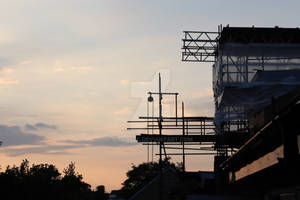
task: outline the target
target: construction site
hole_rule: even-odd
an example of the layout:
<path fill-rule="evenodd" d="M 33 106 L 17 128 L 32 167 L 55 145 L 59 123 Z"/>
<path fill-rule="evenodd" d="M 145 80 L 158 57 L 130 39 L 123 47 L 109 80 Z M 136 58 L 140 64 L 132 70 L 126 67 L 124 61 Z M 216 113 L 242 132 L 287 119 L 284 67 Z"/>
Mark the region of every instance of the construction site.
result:
<path fill-rule="evenodd" d="M 199 31 L 184 31 L 182 42 L 182 62 L 204 62 L 210 64 L 212 72 L 212 81 L 215 109 L 215 116 L 189 116 L 184 113 L 184 102 L 178 102 L 178 95 L 183 95 L 176 92 L 163 92 L 161 88 L 161 78 L 159 74 L 159 86 L 156 91 L 149 91 L 147 99 L 147 114 L 132 121 L 128 121 L 131 127 L 127 129 L 136 131 L 136 140 L 147 147 L 147 151 L 153 152 L 153 145 L 158 147 L 155 153 L 160 164 L 167 157 L 180 157 L 182 164 L 181 174 L 166 170 L 161 170 L 160 174 L 134 195 L 131 199 L 182 199 L 191 200 L 236 199 L 295 200 L 300 199 L 300 131 L 298 125 L 300 121 L 300 62 L 300 28 L 264 27 L 232 27 L 219 25 L 217 32 Z M 205 171 L 191 172 L 186 172 L 186 157 L 191 156 L 194 160 L 203 155 L 214 156 L 214 169 L 210 172 Z M 170 116 L 163 116 L 165 95 L 174 100 L 174 113 Z M 157 104 L 158 112 L 148 112 L 153 104 Z"/>

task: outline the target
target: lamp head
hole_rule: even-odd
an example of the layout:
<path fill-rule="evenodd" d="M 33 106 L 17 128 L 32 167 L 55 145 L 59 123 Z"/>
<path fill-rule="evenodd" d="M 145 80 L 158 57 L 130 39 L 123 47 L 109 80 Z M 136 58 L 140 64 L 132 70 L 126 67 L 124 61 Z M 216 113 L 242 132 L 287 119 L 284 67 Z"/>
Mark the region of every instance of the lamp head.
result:
<path fill-rule="evenodd" d="M 153 102 L 153 98 L 150 93 L 150 96 L 148 98 L 148 102 Z"/>

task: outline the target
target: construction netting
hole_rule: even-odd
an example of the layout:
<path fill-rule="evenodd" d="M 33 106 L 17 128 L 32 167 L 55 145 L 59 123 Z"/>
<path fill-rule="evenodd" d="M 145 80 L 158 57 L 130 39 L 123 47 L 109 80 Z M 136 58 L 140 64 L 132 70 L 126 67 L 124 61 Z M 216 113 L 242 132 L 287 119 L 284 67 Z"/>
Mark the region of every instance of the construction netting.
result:
<path fill-rule="evenodd" d="M 286 44 L 243 44 L 227 43 L 219 47 L 217 59 L 213 67 L 213 85 L 216 107 L 215 122 L 221 122 L 235 120 L 243 120 L 248 118 L 248 114 L 253 111 L 258 110 L 270 103 L 273 98 L 277 98 L 295 89 L 297 85 L 300 85 L 300 45 Z"/>

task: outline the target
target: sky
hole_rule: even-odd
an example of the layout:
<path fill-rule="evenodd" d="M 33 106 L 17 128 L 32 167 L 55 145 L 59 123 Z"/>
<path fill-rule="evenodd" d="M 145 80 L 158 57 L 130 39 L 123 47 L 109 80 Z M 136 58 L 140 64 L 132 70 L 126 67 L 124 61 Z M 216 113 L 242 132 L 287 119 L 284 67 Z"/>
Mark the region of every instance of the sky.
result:
<path fill-rule="evenodd" d="M 181 63 L 182 30 L 216 31 L 219 24 L 234 26 L 262 26 L 299 27 L 300 2 L 292 0 L 287 1 L 271 0 L 258 1 L 222 0 L 203 1 L 199 0 L 156 0 L 150 1 L 140 0 L 0 0 L 0 140 L 4 142 L 0 149 L 0 163 L 2 170 L 8 165 L 19 164 L 25 157 L 32 163 L 53 163 L 62 171 L 71 161 L 75 161 L 78 172 L 84 176 L 84 180 L 93 186 L 105 185 L 107 190 L 119 189 L 126 177 L 126 173 L 133 164 L 138 164 L 146 161 L 146 148 L 135 141 L 136 132 L 126 131 L 126 120 L 135 120 L 138 115 L 146 115 L 145 105 L 148 90 L 157 90 L 157 74 L 162 73 L 164 91 L 180 93 L 179 101 L 185 101 L 186 115 L 213 116 L 214 112 L 211 83 L 212 79 L 211 64 L 203 63 Z M 188 157 L 187 170 L 211 170 L 213 165 L 211 157 Z"/>

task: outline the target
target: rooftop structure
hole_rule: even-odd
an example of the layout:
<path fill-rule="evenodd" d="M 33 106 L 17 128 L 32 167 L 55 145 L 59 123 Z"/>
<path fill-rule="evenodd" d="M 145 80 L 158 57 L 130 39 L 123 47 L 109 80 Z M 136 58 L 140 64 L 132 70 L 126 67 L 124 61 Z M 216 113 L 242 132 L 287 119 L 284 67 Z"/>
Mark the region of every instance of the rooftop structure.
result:
<path fill-rule="evenodd" d="M 222 135 L 226 138 L 243 135 L 246 139 L 240 142 L 240 146 L 230 153 L 227 146 L 216 141 L 217 156 L 215 156 L 215 173 L 217 180 L 217 188 L 242 194 L 264 196 L 268 199 L 282 199 L 286 198 L 293 199 L 299 198 L 300 187 L 299 180 L 294 177 L 299 177 L 300 155 L 299 113 L 300 91 L 300 28 L 283 28 L 231 27 L 227 26 L 223 28 L 220 26 L 218 32 L 206 32 L 184 31 L 182 61 L 205 62 L 213 62 L 213 87 L 215 102 L 215 115 L 214 120 L 216 135 Z"/>
<path fill-rule="evenodd" d="M 243 132 L 246 134 L 250 133 L 249 117 L 252 113 L 259 110 L 271 102 L 272 98 L 276 98 L 294 89 L 300 82 L 300 29 L 296 28 L 282 28 L 230 27 L 228 26 L 223 28 L 220 26 L 218 32 L 208 32 L 184 31 L 182 61 L 213 62 L 213 87 L 215 102 L 215 116 L 214 120 L 217 134 L 223 134 L 227 132 Z M 220 154 L 227 154 L 227 151 L 220 150 Z"/>

